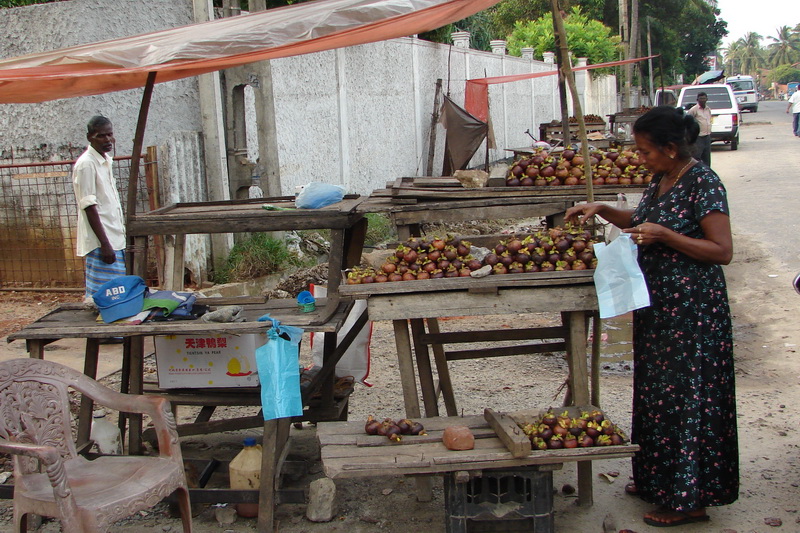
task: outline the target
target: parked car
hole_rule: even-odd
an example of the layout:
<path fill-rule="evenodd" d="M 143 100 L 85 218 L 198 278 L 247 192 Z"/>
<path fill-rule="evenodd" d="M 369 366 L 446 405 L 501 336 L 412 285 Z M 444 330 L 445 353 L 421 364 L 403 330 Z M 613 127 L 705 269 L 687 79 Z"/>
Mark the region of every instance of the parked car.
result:
<path fill-rule="evenodd" d="M 741 121 L 741 116 L 739 107 L 732 89 L 728 84 L 708 84 L 706 85 L 695 85 L 682 88 L 678 98 L 678 106 L 687 110 L 696 104 L 697 96 L 700 92 L 705 92 L 708 97 L 707 106 L 711 109 L 712 121 L 711 142 L 723 142 L 730 145 L 731 150 L 737 150 L 739 142 L 739 128 Z"/>
<path fill-rule="evenodd" d="M 677 102 L 677 97 L 676 92 L 670 89 L 657 89 L 655 92 L 654 105 L 657 106 L 666 105 L 675 106 Z"/>
<path fill-rule="evenodd" d="M 740 75 L 726 78 L 726 82 L 733 89 L 738 105 L 742 111 L 747 110 L 751 112 L 757 112 L 759 99 L 756 89 L 756 82 L 752 76 L 746 76 Z"/>

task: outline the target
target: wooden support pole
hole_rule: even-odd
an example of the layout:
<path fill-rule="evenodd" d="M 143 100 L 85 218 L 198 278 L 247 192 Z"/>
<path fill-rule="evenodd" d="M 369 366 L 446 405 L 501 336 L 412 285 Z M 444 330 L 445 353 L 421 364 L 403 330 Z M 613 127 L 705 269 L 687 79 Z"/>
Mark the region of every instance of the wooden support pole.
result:
<path fill-rule="evenodd" d="M 126 222 L 129 224 L 136 211 L 136 200 L 138 184 L 139 166 L 143 144 L 143 139 L 154 85 L 156 77 L 156 72 L 150 72 L 148 75 L 142 98 L 142 102 L 140 107 L 137 125 L 134 138 L 129 179 L 129 186 L 127 200 Z"/>
<path fill-rule="evenodd" d="M 561 72 L 560 77 L 563 76 L 569 87 L 572 97 L 574 113 L 578 121 L 579 131 L 579 137 L 581 144 L 581 153 L 585 162 L 589 162 L 588 137 L 587 137 L 585 121 L 568 55 L 567 46 L 567 37 L 560 11 L 558 0 L 551 0 L 556 33 L 559 37 L 560 46 L 559 50 L 561 58 L 559 67 Z M 588 202 L 594 202 L 591 165 L 585 165 L 585 170 L 587 197 Z M 564 127 L 567 133 L 569 130 L 568 120 Z"/>

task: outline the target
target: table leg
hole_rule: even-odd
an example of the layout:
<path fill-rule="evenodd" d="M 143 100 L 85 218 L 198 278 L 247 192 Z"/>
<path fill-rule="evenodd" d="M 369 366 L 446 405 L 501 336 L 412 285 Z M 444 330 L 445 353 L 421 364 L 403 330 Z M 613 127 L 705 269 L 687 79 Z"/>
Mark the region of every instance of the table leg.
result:
<path fill-rule="evenodd" d="M 458 412 L 445 352 L 441 344 L 434 344 L 432 347 L 441 391 L 446 410 L 448 416 L 457 416 Z M 427 319 L 428 329 L 431 334 L 435 335 L 440 333 L 438 319 L 434 318 Z"/>
<path fill-rule="evenodd" d="M 413 419 L 421 417 L 421 413 L 414 369 L 411 347 L 411 341 L 406 320 L 394 320 L 393 323 L 400 375 L 406 416 Z"/>
<path fill-rule="evenodd" d="M 288 438 L 291 418 L 282 418 L 264 421 L 264 426 L 262 446 L 262 459 L 261 463 L 259 504 L 257 526 L 259 533 L 274 533 L 275 490 L 280 470 L 279 459 L 283 454 Z"/>
<path fill-rule="evenodd" d="M 600 362 L 601 340 L 602 330 L 599 312 L 594 312 L 592 315 L 592 334 L 591 357 L 591 404 L 599 408 L 600 406 Z"/>
<path fill-rule="evenodd" d="M 570 387 L 572 394 L 572 405 L 586 406 L 589 401 L 589 390 L 586 355 L 586 335 L 585 312 L 581 311 L 572 311 L 567 314 L 569 333 L 569 338 L 567 344 L 567 356 L 570 374 Z M 578 479 L 578 504 L 584 506 L 589 506 L 593 504 L 592 469 L 592 461 L 582 461 L 577 463 Z"/>
<path fill-rule="evenodd" d="M 30 359 L 31 358 L 34 358 L 42 360 L 44 359 L 44 347 L 52 341 L 48 340 L 34 339 L 29 339 L 26 341 Z"/>
<path fill-rule="evenodd" d="M 93 400 L 86 395 L 82 395 L 81 400 L 78 421 L 77 438 L 76 442 L 79 447 L 90 440 L 91 424 L 93 416 Z M 99 351 L 99 339 L 91 338 L 87 338 L 86 342 L 84 364 L 84 375 L 96 380 Z"/>
<path fill-rule="evenodd" d="M 129 388 L 129 393 L 135 395 L 143 393 L 143 372 L 144 346 L 143 337 L 138 336 L 126 338 L 124 342 L 129 346 L 130 373 Z M 129 416 L 129 453 L 132 455 L 139 455 L 142 451 L 142 438 L 143 424 L 142 415 L 130 413 Z"/>
<path fill-rule="evenodd" d="M 425 408 L 425 416 L 430 417 L 439 416 L 438 405 L 438 399 L 436 394 L 429 353 L 427 345 L 420 340 L 424 332 L 424 319 L 411 319 L 410 324 L 416 358 L 420 384 Z"/>

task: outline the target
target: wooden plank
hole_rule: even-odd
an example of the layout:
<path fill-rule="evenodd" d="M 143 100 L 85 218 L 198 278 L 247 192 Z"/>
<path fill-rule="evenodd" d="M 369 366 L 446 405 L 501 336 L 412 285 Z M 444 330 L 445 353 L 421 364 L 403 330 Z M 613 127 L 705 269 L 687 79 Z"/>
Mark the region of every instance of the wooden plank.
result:
<path fill-rule="evenodd" d="M 561 352 L 566 350 L 566 344 L 563 342 L 519 345 L 512 346 L 481 348 L 470 350 L 449 351 L 445 353 L 448 361 L 464 360 L 485 358 L 511 356 L 516 355 L 526 355 L 542 353 Z"/>
<path fill-rule="evenodd" d="M 375 320 L 418 318 L 422 315 L 428 318 L 463 316 L 467 312 L 471 316 L 552 312 L 581 309 L 592 310 L 597 308 L 596 294 L 593 285 L 573 285 L 567 290 L 563 287 L 521 287 L 508 290 L 501 290 L 498 295 L 474 295 L 458 291 L 444 293 L 436 299 L 437 306 L 428 305 L 433 295 L 421 293 L 387 295 L 379 298 L 372 297 L 368 300 L 370 319 Z"/>
<path fill-rule="evenodd" d="M 484 417 L 514 458 L 525 457 L 531 453 L 531 442 L 527 435 L 524 434 L 519 426 L 513 419 L 502 413 L 499 413 L 487 407 L 484 411 Z"/>
<path fill-rule="evenodd" d="M 447 414 L 449 416 L 456 416 L 458 413 L 452 381 L 447 363 L 447 358 L 443 347 L 440 341 L 431 342 L 427 339 L 440 334 L 438 319 L 432 318 L 427 320 L 429 334 L 424 334 L 421 341 L 431 344 L 438 375 L 440 387 Z"/>
<path fill-rule="evenodd" d="M 279 205 L 279 202 L 271 202 L 267 199 L 257 199 L 256 203 L 239 201 L 217 202 L 204 202 L 188 204 L 178 204 L 170 208 L 134 216 L 128 225 L 128 233 L 133 236 L 146 235 L 160 235 L 276 231 L 304 229 L 344 229 L 351 226 L 363 216 L 354 212 L 362 199 L 347 199 L 334 205 L 318 209 L 296 209 L 284 211 L 270 211 L 263 208 L 264 204 Z M 293 203 L 283 204 L 292 207 Z"/>
<path fill-rule="evenodd" d="M 413 361 L 411 349 L 411 341 L 406 320 L 393 320 L 393 324 L 398 361 L 398 366 L 400 374 L 406 416 L 410 418 L 421 418 L 421 413 L 416 385 L 416 378 L 413 365 Z"/>
<path fill-rule="evenodd" d="M 423 341 L 430 344 L 449 344 L 504 341 L 521 340 L 547 339 L 566 338 L 568 331 L 566 327 L 562 326 L 553 326 L 551 327 L 546 327 L 515 329 L 506 329 L 462 332 L 429 333 L 421 337 Z"/>
<path fill-rule="evenodd" d="M 414 343 L 414 352 L 416 357 L 419 381 L 424 403 L 426 417 L 434 417 L 439 415 L 438 406 L 438 399 L 436 396 L 429 351 L 427 345 L 419 341 L 420 337 L 424 332 L 424 324 L 422 319 L 412 318 L 410 322 L 412 338 Z"/>
<path fill-rule="evenodd" d="M 270 301 L 261 305 L 245 305 L 243 313 L 248 321 L 236 323 L 211 323 L 198 320 L 150 322 L 138 325 L 112 324 L 97 323 L 95 312 L 78 309 L 60 309 L 8 336 L 8 340 L 25 339 L 44 339 L 129 337 L 158 335 L 232 335 L 263 332 L 271 326 L 269 322 L 258 322 L 257 318 L 266 313 L 285 324 L 300 327 L 309 332 L 336 332 L 345 319 L 347 312 L 353 304 L 351 301 L 341 302 L 336 308 L 332 317 L 326 323 L 318 323 L 323 312 L 327 312 L 328 299 L 321 299 L 318 303 L 317 310 L 310 313 L 300 312 L 294 300 Z"/>

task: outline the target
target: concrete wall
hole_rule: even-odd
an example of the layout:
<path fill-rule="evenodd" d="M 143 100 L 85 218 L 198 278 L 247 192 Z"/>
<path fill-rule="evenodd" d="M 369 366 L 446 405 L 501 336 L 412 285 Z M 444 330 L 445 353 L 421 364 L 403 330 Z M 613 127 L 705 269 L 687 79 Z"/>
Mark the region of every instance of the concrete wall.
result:
<path fill-rule="evenodd" d="M 402 38 L 343 49 L 271 61 L 276 105 L 275 114 L 282 193 L 290 194 L 297 185 L 318 181 L 343 184 L 349 191 L 365 194 L 400 176 L 424 175 L 429 147 L 431 121 L 437 78 L 443 79 L 443 92 L 463 106 L 466 79 L 554 70 L 554 65 L 532 60 L 436 44 L 413 38 Z M 531 140 L 524 131 L 538 132 L 539 122 L 550 122 L 556 115 L 555 75 L 531 80 L 490 86 L 490 112 L 498 147 L 490 151 L 489 160 L 503 159 L 510 153 L 503 149 L 527 145 Z M 436 145 L 433 174 L 440 175 L 442 167 L 445 131 L 439 123 L 436 127 Z M 473 158 L 471 165 L 479 165 L 486 159 L 483 146 Z"/>
<path fill-rule="evenodd" d="M 552 62 L 504 55 L 502 46 L 494 53 L 427 42 L 410 37 L 271 61 L 263 68 L 246 65 L 222 80 L 221 91 L 206 91 L 230 106 L 230 91 L 245 80 L 268 77 L 272 114 L 256 120 L 258 141 L 248 127 L 246 145 L 258 144 L 261 189 L 270 194 L 293 194 L 296 186 L 315 181 L 343 184 L 350 193 L 368 194 L 400 176 L 424 176 L 428 156 L 437 79 L 442 79 L 442 92 L 463 106 L 466 79 L 556 70 Z M 10 57 L 153 31 L 193 23 L 192 0 L 75 0 L 1 10 L 0 57 Z M 85 149 L 85 123 L 91 115 L 104 114 L 114 122 L 118 155 L 130 155 L 142 94 L 141 89 L 27 105 L 0 105 L 0 162 L 74 159 Z M 203 160 L 224 158 L 223 150 L 210 155 L 207 140 L 222 130 L 214 121 L 202 121 L 197 77 L 155 85 L 144 143 L 161 146 L 163 191 L 162 203 L 207 200 L 217 186 L 216 180 L 205 184 L 203 169 Z M 489 107 L 497 145 L 489 154 L 490 161 L 509 157 L 507 149 L 531 144 L 526 129 L 536 136 L 539 124 L 553 120 L 558 114 L 556 75 L 489 87 Z M 603 116 L 617 111 L 614 77 L 596 78 L 583 72 L 579 76 L 584 112 Z M 198 279 L 205 277 L 208 240 L 192 238 L 187 249 L 191 270 Z M 436 123 L 433 175 L 441 174 L 446 131 Z M 239 177 L 231 183 L 247 185 L 251 169 L 234 158 Z M 475 154 L 470 166 L 482 165 L 486 157 L 485 144 Z"/>
<path fill-rule="evenodd" d="M 192 23 L 192 3 L 156 0 L 72 0 L 68 2 L 59 2 L 0 10 L 0 57 L 6 58 L 156 31 Z M 86 145 L 86 124 L 91 115 L 104 114 L 113 121 L 117 143 L 116 154 L 130 155 L 142 94 L 142 90 L 130 90 L 88 97 L 57 100 L 40 104 L 0 105 L 0 159 L 16 158 L 50 159 L 78 157 Z M 162 144 L 172 130 L 201 130 L 197 100 L 197 79 L 191 78 L 157 85 L 154 91 L 144 145 Z"/>

